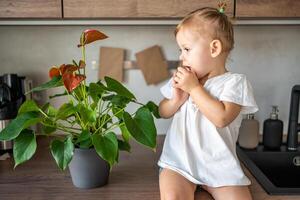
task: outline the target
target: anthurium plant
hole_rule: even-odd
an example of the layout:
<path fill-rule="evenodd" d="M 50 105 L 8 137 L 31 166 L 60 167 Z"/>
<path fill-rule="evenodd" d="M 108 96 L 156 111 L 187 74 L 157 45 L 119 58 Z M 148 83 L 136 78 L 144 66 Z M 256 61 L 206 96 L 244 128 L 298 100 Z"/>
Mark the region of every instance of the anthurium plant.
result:
<path fill-rule="evenodd" d="M 43 135 L 54 138 L 50 144 L 51 153 L 60 169 L 65 170 L 72 159 L 74 148 L 95 148 L 98 155 L 112 166 L 118 162 L 119 151 L 124 150 L 130 152 L 130 147 L 129 140 L 132 138 L 138 142 L 154 150 L 156 147 L 156 129 L 153 116 L 159 119 L 158 109 L 157 105 L 150 101 L 145 104 L 138 102 L 133 93 L 131 92 L 119 82 L 110 77 L 106 77 L 102 80 L 96 82 L 86 83 L 86 61 L 85 48 L 87 44 L 107 38 L 105 34 L 97 30 L 92 30 L 88 29 L 82 33 L 78 47 L 82 49 L 82 58 L 77 63 L 74 59 L 71 64 L 63 64 L 58 67 L 54 66 L 49 71 L 49 81 L 33 89 L 31 92 L 37 92 L 58 87 L 62 87 L 63 91 L 50 97 L 66 96 L 67 101 L 57 108 L 53 107 L 49 102 L 43 105 L 38 105 L 34 100 L 26 100 L 19 109 L 17 117 L 4 129 L 0 133 L 0 140 L 14 140 L 13 154 L 16 166 L 30 159 L 36 151 L 37 146 L 36 135 Z M 127 106 L 131 103 L 137 104 L 137 108 L 133 114 L 126 111 Z M 40 123 L 42 131 L 35 132 L 29 128 Z M 118 138 L 116 132 L 118 128 L 121 134 Z"/>

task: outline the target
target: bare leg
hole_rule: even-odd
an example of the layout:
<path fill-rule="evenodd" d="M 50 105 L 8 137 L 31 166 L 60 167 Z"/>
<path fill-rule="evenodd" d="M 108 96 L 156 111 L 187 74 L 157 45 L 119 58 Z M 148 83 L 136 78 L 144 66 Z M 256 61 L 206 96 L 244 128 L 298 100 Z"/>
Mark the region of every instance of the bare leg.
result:
<path fill-rule="evenodd" d="M 230 200 L 252 200 L 252 199 L 248 186 L 230 186 L 218 187 L 212 188 L 214 187 L 203 186 L 203 188 L 211 194 L 215 200 L 225 200 L 223 199 Z"/>
<path fill-rule="evenodd" d="M 159 179 L 160 192 L 161 200 L 194 200 L 194 194 L 196 187 L 196 185 L 188 180 L 184 177 L 176 172 L 172 170 L 167 169 L 163 169 L 160 174 Z"/>

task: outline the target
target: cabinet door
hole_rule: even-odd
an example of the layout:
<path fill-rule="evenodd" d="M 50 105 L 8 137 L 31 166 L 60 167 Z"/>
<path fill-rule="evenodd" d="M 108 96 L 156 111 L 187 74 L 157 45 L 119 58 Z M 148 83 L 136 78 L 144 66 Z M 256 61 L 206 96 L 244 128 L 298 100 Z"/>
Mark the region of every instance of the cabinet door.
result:
<path fill-rule="evenodd" d="M 64 17 L 67 18 L 179 18 L 184 16 L 195 9 L 200 8 L 206 6 L 217 7 L 218 1 L 204 0 L 64 0 L 63 6 L 64 8 Z M 228 0 L 227 13 L 229 16 L 233 16 L 233 0 Z"/>
<path fill-rule="evenodd" d="M 61 0 L 0 0 L 0 18 L 60 18 L 62 17 L 62 13 Z"/>
<path fill-rule="evenodd" d="M 236 0 L 236 17 L 239 18 L 293 18 L 300 17 L 300 0 Z"/>

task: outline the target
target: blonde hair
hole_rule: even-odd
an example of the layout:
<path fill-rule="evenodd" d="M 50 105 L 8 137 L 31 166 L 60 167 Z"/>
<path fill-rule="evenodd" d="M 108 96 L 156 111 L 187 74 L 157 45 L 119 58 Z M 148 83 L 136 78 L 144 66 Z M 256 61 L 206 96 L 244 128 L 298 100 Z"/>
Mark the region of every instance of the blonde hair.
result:
<path fill-rule="evenodd" d="M 208 35 L 213 39 L 217 39 L 221 41 L 222 45 L 222 52 L 229 52 L 233 49 L 234 43 L 234 35 L 233 28 L 232 24 L 226 15 L 217 9 L 208 7 L 203 7 L 205 8 L 198 9 L 192 12 L 185 17 L 177 26 L 175 30 L 175 36 L 183 27 L 187 27 L 195 29 L 199 34 Z"/>

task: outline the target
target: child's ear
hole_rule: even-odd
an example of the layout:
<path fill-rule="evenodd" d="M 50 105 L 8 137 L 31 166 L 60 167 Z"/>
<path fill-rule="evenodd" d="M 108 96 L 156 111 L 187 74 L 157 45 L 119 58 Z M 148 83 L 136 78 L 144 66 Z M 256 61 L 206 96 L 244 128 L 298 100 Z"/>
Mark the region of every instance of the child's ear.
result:
<path fill-rule="evenodd" d="M 214 40 L 210 43 L 210 52 L 212 57 L 214 58 L 221 54 L 222 50 L 222 44 L 220 40 L 216 39 Z"/>

